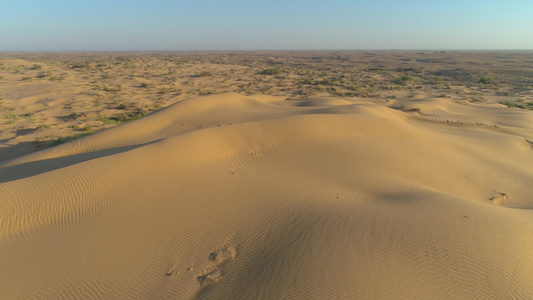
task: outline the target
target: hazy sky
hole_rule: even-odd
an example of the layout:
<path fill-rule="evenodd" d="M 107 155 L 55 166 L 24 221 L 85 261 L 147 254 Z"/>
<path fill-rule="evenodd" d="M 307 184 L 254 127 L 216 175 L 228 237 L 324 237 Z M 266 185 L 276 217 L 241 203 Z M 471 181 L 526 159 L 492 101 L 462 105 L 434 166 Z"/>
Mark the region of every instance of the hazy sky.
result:
<path fill-rule="evenodd" d="M 305 1 L 281 0 L 260 1 L 250 0 L 189 0 L 185 1 L 155 0 L 97 0 L 87 1 L 65 0 L 0 0 L 0 51 L 68 51 L 163 50 L 267 50 L 322 49 L 533 49 L 533 0 L 450 0 L 446 1 L 420 0 L 330 0 L 309 0 Z"/>

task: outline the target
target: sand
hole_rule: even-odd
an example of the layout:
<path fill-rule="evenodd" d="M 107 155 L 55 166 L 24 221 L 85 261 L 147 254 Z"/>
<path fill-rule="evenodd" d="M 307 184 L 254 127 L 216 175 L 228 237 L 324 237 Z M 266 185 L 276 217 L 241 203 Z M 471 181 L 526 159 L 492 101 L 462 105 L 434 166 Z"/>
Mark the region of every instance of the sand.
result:
<path fill-rule="evenodd" d="M 290 52 L 156 53 L 18 53 L 0 55 L 0 299 L 533 299 L 533 167 L 533 53 L 529 52 L 304 51 Z"/>
<path fill-rule="evenodd" d="M 0 294 L 2 299 L 533 299 L 533 184 L 533 112 L 484 103 L 460 103 L 440 98 L 371 100 L 354 98 L 316 97 L 298 99 L 283 97 L 229 93 L 185 99 L 140 119 L 5 162 L 0 167 Z"/>

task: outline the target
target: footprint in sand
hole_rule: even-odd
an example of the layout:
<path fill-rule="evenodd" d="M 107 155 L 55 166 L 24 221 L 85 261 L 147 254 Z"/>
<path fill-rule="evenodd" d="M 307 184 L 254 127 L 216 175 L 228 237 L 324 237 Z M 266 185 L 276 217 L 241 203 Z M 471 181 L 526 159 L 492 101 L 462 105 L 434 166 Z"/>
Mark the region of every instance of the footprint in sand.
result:
<path fill-rule="evenodd" d="M 220 264 L 228 260 L 234 259 L 236 255 L 236 251 L 235 248 L 231 247 L 227 247 L 220 250 L 218 250 L 209 254 L 209 260 L 218 262 Z"/>
<path fill-rule="evenodd" d="M 490 198 L 489 200 L 491 200 L 494 204 L 499 205 L 504 205 L 504 202 L 508 199 L 508 195 L 506 193 L 500 192 L 496 192 L 497 195 Z"/>
<path fill-rule="evenodd" d="M 220 281 L 224 274 L 220 268 L 225 262 L 232 260 L 236 257 L 237 253 L 236 249 L 233 247 L 227 247 L 210 253 L 208 258 L 211 263 L 207 268 L 207 272 L 201 275 L 196 278 L 200 284 L 209 283 L 214 283 Z"/>
<path fill-rule="evenodd" d="M 202 284 L 205 282 L 218 282 L 223 276 L 223 275 L 222 271 L 218 270 L 216 270 L 212 272 L 211 273 L 199 276 L 198 275 L 197 279 L 201 285 Z"/>

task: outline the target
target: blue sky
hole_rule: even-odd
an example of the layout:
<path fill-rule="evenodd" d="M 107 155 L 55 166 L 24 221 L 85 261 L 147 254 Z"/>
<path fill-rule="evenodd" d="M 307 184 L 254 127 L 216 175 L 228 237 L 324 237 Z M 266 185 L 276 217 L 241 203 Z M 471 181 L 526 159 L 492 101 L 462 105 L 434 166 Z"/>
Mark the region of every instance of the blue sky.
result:
<path fill-rule="evenodd" d="M 341 49 L 533 49 L 533 0 L 484 1 L 472 0 L 425 1 L 377 0 L 300 1 L 208 0 L 169 1 L 161 0 L 95 0 L 91 1 L 61 0 L 0 0 L 0 51 L 126 51 L 173 50 L 306 50 Z"/>

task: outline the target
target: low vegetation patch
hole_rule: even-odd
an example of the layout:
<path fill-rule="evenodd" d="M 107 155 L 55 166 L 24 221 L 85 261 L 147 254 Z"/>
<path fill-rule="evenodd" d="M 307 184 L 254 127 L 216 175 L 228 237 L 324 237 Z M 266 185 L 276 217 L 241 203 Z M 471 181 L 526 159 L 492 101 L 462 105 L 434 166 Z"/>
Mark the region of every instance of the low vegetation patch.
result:
<path fill-rule="evenodd" d="M 38 64 L 34 64 L 31 68 L 30 66 L 30 70 L 41 70 L 42 68 L 42 66 Z"/>
<path fill-rule="evenodd" d="M 268 68 L 270 69 L 266 69 L 260 72 L 261 75 L 276 75 L 280 73 L 280 70 L 275 68 Z"/>
<path fill-rule="evenodd" d="M 86 132 L 71 136 L 59 138 L 58 138 L 52 141 L 52 146 L 54 146 L 70 141 L 92 134 L 92 132 Z"/>
<path fill-rule="evenodd" d="M 485 84 L 494 84 L 495 82 L 494 78 L 488 77 L 481 77 L 479 81 L 478 82 L 478 83 Z"/>
<path fill-rule="evenodd" d="M 515 103 L 511 101 L 502 101 L 498 103 L 505 105 L 510 108 L 515 107 L 516 107 L 516 103 Z"/>

